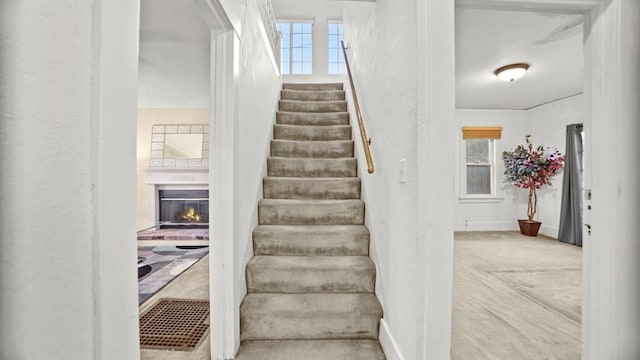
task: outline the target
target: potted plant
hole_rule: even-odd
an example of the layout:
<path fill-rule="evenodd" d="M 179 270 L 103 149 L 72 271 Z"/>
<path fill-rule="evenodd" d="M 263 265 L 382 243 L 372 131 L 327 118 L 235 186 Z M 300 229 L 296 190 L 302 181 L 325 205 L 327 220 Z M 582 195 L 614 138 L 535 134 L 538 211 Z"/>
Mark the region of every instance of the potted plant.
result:
<path fill-rule="evenodd" d="M 546 185 L 552 186 L 551 179 L 563 168 L 564 156 L 555 148 L 540 146 L 534 147 L 530 140 L 531 134 L 525 137 L 526 144 L 518 145 L 513 151 L 504 151 L 502 156 L 505 166 L 505 182 L 514 184 L 517 188 L 529 189 L 527 215 L 527 220 L 518 220 L 520 228 L 522 234 L 530 236 L 536 236 L 542 222 L 535 221 L 534 217 L 537 211 L 537 196 L 536 191 Z"/>

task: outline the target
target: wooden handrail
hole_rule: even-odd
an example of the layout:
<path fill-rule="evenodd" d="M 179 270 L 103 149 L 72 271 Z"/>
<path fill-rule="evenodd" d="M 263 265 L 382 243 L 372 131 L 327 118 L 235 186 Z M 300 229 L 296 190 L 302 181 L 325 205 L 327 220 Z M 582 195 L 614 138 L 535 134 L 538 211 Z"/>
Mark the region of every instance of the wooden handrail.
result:
<path fill-rule="evenodd" d="M 363 146 L 367 163 L 367 167 L 368 173 L 372 174 L 374 171 L 374 167 L 370 147 L 371 143 L 371 139 L 367 137 L 366 131 L 362 117 L 358 100 L 353 79 L 347 55 L 346 48 L 343 41 L 341 41 L 342 50 L 350 83 L 352 95 L 356 112 L 357 117 Z"/>

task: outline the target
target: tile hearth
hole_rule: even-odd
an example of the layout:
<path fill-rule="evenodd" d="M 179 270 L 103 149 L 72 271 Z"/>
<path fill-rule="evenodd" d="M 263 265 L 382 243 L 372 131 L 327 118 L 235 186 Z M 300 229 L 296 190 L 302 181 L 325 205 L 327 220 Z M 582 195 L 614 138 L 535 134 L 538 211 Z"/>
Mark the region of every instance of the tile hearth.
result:
<path fill-rule="evenodd" d="M 209 229 L 149 229 L 138 232 L 137 239 L 140 240 L 209 240 Z"/>

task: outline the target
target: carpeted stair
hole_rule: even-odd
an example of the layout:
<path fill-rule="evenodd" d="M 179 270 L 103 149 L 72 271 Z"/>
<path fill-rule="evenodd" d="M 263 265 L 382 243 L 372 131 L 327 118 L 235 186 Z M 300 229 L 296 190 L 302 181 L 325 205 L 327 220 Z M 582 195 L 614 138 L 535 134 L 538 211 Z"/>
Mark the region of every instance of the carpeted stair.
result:
<path fill-rule="evenodd" d="M 241 345 L 236 359 L 246 360 L 329 359 L 349 359 L 376 360 L 385 358 L 377 338 L 382 309 L 374 293 L 375 267 L 369 256 L 369 231 L 364 225 L 365 204 L 360 198 L 360 187 L 345 95 L 341 84 L 284 84 L 271 147 L 271 156 L 267 159 L 268 176 L 263 179 L 264 197 L 258 204 L 259 225 L 253 232 L 254 256 L 247 266 L 246 272 L 248 292 L 240 307 Z"/>

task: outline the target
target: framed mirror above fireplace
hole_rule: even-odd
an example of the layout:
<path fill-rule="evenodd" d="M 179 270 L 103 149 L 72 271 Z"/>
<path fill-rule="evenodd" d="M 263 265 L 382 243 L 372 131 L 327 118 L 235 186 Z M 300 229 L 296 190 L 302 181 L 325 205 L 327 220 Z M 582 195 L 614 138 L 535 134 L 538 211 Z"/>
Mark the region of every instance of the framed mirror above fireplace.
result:
<path fill-rule="evenodd" d="M 207 167 L 209 158 L 209 125 L 199 124 L 174 125 L 168 124 L 158 124 L 152 126 L 152 132 L 150 160 L 149 166 L 153 168 L 172 168 Z"/>

